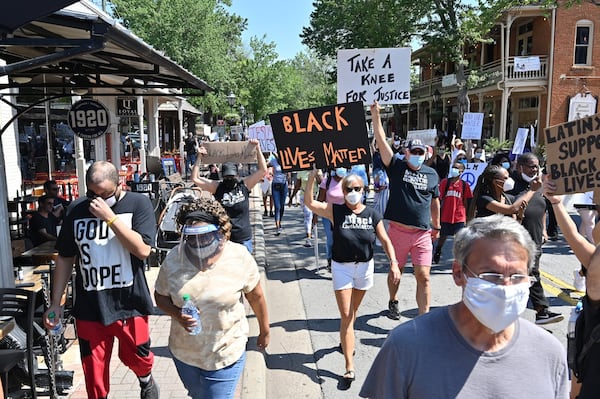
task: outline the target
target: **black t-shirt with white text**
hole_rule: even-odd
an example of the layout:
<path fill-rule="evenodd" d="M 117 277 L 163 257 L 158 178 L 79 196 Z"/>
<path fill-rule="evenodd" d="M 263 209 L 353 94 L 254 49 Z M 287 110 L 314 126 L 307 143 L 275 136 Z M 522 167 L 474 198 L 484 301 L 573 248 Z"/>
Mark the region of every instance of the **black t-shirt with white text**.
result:
<path fill-rule="evenodd" d="M 432 168 L 423 164 L 419 170 L 414 171 L 410 169 L 406 162 L 394 155 L 387 169 L 388 176 L 390 181 L 390 196 L 384 217 L 387 219 L 424 230 L 430 230 L 431 212 L 431 204 L 432 198 L 439 198 L 439 180 L 437 172 Z"/>
<path fill-rule="evenodd" d="M 56 248 L 61 257 L 76 257 L 77 272 L 76 277 L 76 299 L 74 309 L 75 318 L 88 321 L 95 321 L 108 325 L 116 321 L 152 314 L 153 305 L 144 271 L 144 262 L 133 255 L 124 247 L 107 223 L 91 214 L 89 210 L 89 200 L 81 199 L 71 205 L 69 213 L 65 217 L 61 231 L 57 241 Z M 120 221 L 142 236 L 144 243 L 153 246 L 156 233 L 156 221 L 151 201 L 141 193 L 124 192 L 119 200 L 111 209 L 118 216 Z"/>
<path fill-rule="evenodd" d="M 249 190 L 243 181 L 238 181 L 233 189 L 228 189 L 222 181 L 218 186 L 214 195 L 215 199 L 221 203 L 225 209 L 231 220 L 232 227 L 230 241 L 237 243 L 242 243 L 252 238 L 252 231 L 250 222 L 249 205 Z"/>
<path fill-rule="evenodd" d="M 333 238 L 332 259 L 338 262 L 366 262 L 373 258 L 374 247 L 376 236 L 375 228 L 382 219 L 381 213 L 370 207 L 366 207 L 360 213 L 356 214 L 344 204 L 342 205 L 333 204 Z"/>

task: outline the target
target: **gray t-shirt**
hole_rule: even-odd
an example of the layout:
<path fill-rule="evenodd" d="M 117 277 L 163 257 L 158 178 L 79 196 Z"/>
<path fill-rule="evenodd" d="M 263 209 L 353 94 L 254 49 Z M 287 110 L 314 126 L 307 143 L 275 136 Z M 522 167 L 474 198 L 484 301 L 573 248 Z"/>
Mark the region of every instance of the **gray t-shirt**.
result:
<path fill-rule="evenodd" d="M 556 338 L 546 331 L 523 319 L 517 321 L 515 334 L 506 347 L 496 352 L 482 352 L 474 348 L 462 337 L 449 316 L 448 307 L 444 307 L 404 323 L 397 327 L 391 332 L 377 356 L 361 389 L 360 396 L 377 399 L 384 398 L 400 399 L 405 398 L 434 399 L 452 398 L 471 399 L 512 399 L 533 398 L 548 399 L 569 397 L 568 371 L 565 350 Z"/>

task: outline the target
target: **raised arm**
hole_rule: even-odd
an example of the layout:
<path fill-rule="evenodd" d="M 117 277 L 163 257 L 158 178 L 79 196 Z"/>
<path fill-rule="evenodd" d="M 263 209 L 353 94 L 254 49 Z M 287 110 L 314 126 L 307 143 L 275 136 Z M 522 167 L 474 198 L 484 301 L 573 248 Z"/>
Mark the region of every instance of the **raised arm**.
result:
<path fill-rule="evenodd" d="M 304 204 L 315 214 L 333 221 L 333 215 L 332 204 L 316 200 L 313 197 L 313 189 L 315 178 L 317 172 L 316 170 L 312 170 L 309 175 L 307 183 L 304 194 Z"/>
<path fill-rule="evenodd" d="M 203 154 L 208 154 L 204 146 L 199 146 L 198 153 L 196 161 L 192 169 L 191 178 L 195 185 L 199 187 L 203 190 L 210 192 L 212 194 L 214 194 L 219 184 L 219 181 L 213 180 L 200 176 L 199 170 L 202 163 L 201 159 Z"/>
<path fill-rule="evenodd" d="M 375 140 L 376 140 L 381 155 L 382 161 L 387 168 L 390 164 L 393 156 L 393 152 L 391 148 L 386 139 L 380 116 L 380 109 L 379 105 L 376 100 L 370 107 Z"/>
<path fill-rule="evenodd" d="M 248 145 L 254 145 L 257 153 L 257 163 L 258 169 L 253 173 L 245 178 L 244 182 L 247 188 L 250 190 L 259 182 L 263 179 L 267 171 L 267 164 L 263 154 L 261 150 L 259 141 L 256 139 L 250 139 Z"/>

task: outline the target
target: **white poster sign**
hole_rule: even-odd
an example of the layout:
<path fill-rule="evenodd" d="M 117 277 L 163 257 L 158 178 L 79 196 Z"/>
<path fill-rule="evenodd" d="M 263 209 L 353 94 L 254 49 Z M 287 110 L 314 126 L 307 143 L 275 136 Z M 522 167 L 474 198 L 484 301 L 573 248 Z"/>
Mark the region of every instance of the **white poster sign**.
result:
<path fill-rule="evenodd" d="M 523 154 L 523 153 L 525 146 L 526 141 L 529 133 L 529 128 L 518 128 L 513 147 L 512 152 L 514 154 Z"/>
<path fill-rule="evenodd" d="M 442 77 L 442 87 L 446 87 L 453 86 L 457 84 L 456 74 L 450 74 Z"/>
<path fill-rule="evenodd" d="M 263 120 L 262 124 L 259 122 L 253 125 L 249 126 L 248 131 L 248 139 L 256 139 L 259 141 L 261 150 L 263 152 L 276 152 L 277 150 L 275 142 L 273 136 L 271 125 L 265 125 Z"/>
<path fill-rule="evenodd" d="M 414 139 L 418 139 L 422 141 L 426 145 L 435 146 L 435 140 L 437 136 L 437 129 L 425 129 L 423 130 L 412 130 L 407 132 L 407 139 L 409 140 Z"/>
<path fill-rule="evenodd" d="M 471 113 L 469 112 L 464 114 L 463 119 L 463 125 L 461 135 L 462 140 L 468 139 L 479 140 L 481 139 L 484 113 Z"/>
<path fill-rule="evenodd" d="M 539 71 L 540 71 L 540 60 L 539 56 L 533 56 L 529 57 L 514 57 L 514 68 L 515 72 Z"/>
<path fill-rule="evenodd" d="M 337 57 L 337 103 L 344 103 L 362 101 L 364 105 L 371 105 L 375 100 L 382 104 L 410 104 L 410 74 L 411 48 L 381 48 L 379 49 L 364 49 L 338 50 Z"/>
<path fill-rule="evenodd" d="M 478 163 L 467 163 L 464 171 L 461 176 L 461 179 L 469 184 L 472 191 L 474 190 L 477 184 L 477 181 L 479 177 L 483 172 L 488 165 L 488 164 L 484 162 Z"/>
<path fill-rule="evenodd" d="M 571 121 L 587 117 L 596 114 L 596 108 L 597 102 L 595 97 L 590 94 L 585 94 L 579 93 L 570 99 L 568 120 Z"/>

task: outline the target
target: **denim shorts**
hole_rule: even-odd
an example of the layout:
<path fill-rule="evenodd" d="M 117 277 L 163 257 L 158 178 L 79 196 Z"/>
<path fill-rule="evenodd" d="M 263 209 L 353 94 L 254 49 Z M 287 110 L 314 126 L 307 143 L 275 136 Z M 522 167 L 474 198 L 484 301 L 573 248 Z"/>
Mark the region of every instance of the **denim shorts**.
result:
<path fill-rule="evenodd" d="M 205 370 L 182 362 L 173 356 L 173 360 L 179 375 L 189 395 L 193 399 L 211 398 L 228 399 L 233 399 L 239 381 L 244 368 L 246 357 L 245 351 L 239 360 L 229 366 L 216 370 Z"/>

